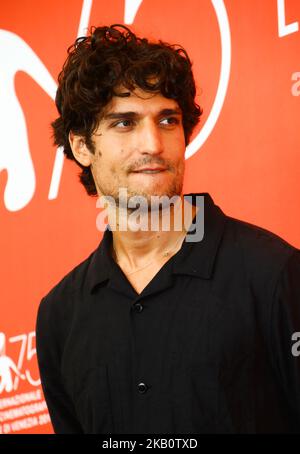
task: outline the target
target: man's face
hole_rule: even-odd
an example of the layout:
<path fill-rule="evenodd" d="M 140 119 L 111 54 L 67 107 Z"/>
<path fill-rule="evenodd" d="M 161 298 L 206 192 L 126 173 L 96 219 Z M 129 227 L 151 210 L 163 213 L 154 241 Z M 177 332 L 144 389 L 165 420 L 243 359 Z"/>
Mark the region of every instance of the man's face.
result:
<path fill-rule="evenodd" d="M 166 98 L 160 94 L 147 93 L 137 87 L 132 93 L 121 87 L 117 93 L 128 93 L 127 97 L 114 96 L 111 102 L 107 105 L 97 130 L 92 137 L 95 144 L 95 155 L 91 155 L 91 169 L 99 195 L 110 195 L 118 202 L 119 188 L 127 188 L 128 197 L 140 195 L 146 197 L 149 204 L 151 195 L 161 196 L 165 195 L 169 196 L 180 195 L 182 191 L 185 161 L 184 157 L 185 149 L 185 142 L 181 111 L 176 100 Z"/>

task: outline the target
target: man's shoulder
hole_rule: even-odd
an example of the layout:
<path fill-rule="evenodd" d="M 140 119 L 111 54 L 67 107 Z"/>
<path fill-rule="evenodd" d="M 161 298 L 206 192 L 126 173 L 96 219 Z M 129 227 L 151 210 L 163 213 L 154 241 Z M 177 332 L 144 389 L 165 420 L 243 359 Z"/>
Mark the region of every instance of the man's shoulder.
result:
<path fill-rule="evenodd" d="M 255 224 L 239 219 L 230 216 L 226 216 L 227 222 L 227 233 L 229 240 L 230 247 L 235 246 L 235 250 L 239 253 L 243 255 L 244 262 L 254 271 L 275 273 L 279 272 L 291 256 L 299 253 L 299 249 L 280 236 L 270 230 Z"/>
<path fill-rule="evenodd" d="M 90 255 L 74 267 L 57 282 L 42 298 L 40 304 L 40 308 L 43 307 L 55 306 L 57 305 L 61 307 L 66 306 L 68 301 L 71 300 L 72 293 L 76 292 L 85 281 L 86 275 L 87 272 L 92 259 L 97 249 L 95 249 Z"/>

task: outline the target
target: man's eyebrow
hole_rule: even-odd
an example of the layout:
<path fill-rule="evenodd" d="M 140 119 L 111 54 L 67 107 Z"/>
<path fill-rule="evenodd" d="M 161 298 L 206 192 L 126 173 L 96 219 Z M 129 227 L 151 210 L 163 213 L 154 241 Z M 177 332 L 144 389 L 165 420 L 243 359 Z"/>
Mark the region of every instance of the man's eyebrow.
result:
<path fill-rule="evenodd" d="M 169 109 L 164 109 L 159 112 L 158 115 L 159 116 L 178 115 L 182 115 L 182 112 L 180 108 L 172 108 L 174 109 L 167 108 Z"/>
<path fill-rule="evenodd" d="M 129 111 L 127 112 L 112 112 L 108 113 L 103 116 L 103 120 L 118 119 L 130 118 L 134 118 L 138 116 L 137 112 Z"/>
<path fill-rule="evenodd" d="M 104 120 L 119 119 L 129 119 L 127 118 L 136 119 L 141 117 L 141 115 L 137 112 L 132 111 L 128 111 L 126 112 L 111 112 L 104 115 L 102 119 Z M 180 115 L 182 114 L 181 109 L 177 108 L 172 109 L 170 108 L 166 108 L 168 109 L 163 109 L 157 113 L 157 117 L 159 117 L 171 115 Z"/>

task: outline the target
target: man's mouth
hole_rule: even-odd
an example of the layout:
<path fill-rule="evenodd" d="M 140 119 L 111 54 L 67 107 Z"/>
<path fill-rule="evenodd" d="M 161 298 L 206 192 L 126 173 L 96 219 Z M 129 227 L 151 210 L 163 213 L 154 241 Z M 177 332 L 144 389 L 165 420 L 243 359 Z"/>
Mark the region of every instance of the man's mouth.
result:
<path fill-rule="evenodd" d="M 163 172 L 167 170 L 166 168 L 141 168 L 143 169 L 139 169 L 132 172 L 134 173 L 138 173 L 153 174 L 159 173 Z"/>

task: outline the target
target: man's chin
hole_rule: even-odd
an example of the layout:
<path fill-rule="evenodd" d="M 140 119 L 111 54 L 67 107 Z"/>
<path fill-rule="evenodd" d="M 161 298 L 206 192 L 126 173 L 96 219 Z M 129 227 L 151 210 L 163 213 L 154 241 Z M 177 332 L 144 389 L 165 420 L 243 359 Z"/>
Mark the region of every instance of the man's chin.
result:
<path fill-rule="evenodd" d="M 143 211 L 147 211 L 160 210 L 170 205 L 170 202 L 174 202 L 181 196 L 182 192 L 182 188 L 178 187 L 176 188 L 166 188 L 165 190 L 162 188 L 154 190 L 144 190 L 128 191 L 128 204 L 127 208 L 133 210 L 137 208 Z"/>
<path fill-rule="evenodd" d="M 182 185 L 178 180 L 172 182 L 172 184 L 162 186 L 156 185 L 152 187 L 146 187 L 124 186 L 120 186 L 117 190 L 111 191 L 102 191 L 102 195 L 105 197 L 112 197 L 119 208 L 127 209 L 130 211 L 137 209 L 145 211 L 160 209 L 165 205 L 167 206 L 177 198 L 181 196 L 182 192 Z"/>

